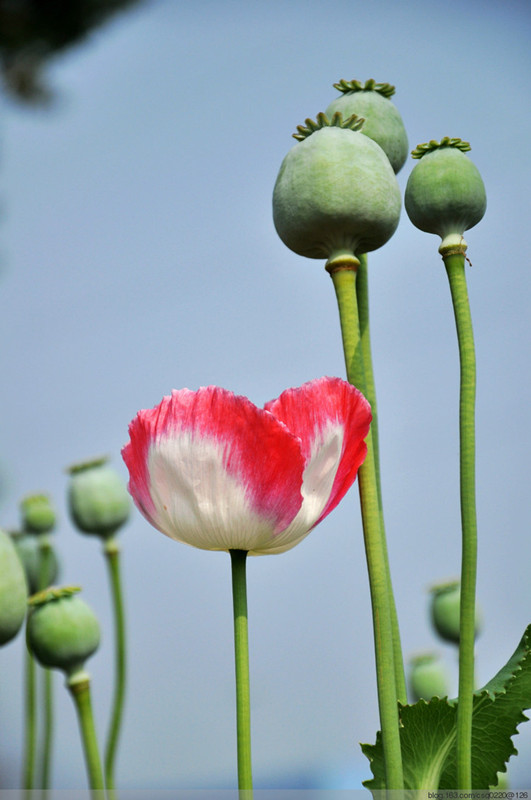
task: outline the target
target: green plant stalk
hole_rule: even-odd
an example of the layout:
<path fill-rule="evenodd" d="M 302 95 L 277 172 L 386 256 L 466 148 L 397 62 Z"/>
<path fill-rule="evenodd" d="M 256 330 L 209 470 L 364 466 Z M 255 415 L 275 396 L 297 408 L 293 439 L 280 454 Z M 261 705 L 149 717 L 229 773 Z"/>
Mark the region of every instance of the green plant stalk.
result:
<path fill-rule="evenodd" d="M 104 791 L 105 787 L 93 716 L 90 689 L 90 679 L 87 673 L 81 671 L 67 679 L 67 686 L 76 706 L 89 784 L 90 789 L 94 791 Z"/>
<path fill-rule="evenodd" d="M 358 473 L 358 481 L 372 608 L 379 712 L 385 761 L 386 789 L 403 789 L 403 775 L 398 712 L 395 660 L 391 615 L 392 593 L 380 512 L 372 434 L 370 430 L 367 439 L 367 456 Z M 356 267 L 351 260 L 346 266 L 335 264 L 328 268 L 334 284 L 338 304 L 347 375 L 349 382 L 358 387 L 365 387 L 365 378 L 361 344 L 356 292 Z"/>
<path fill-rule="evenodd" d="M 25 715 L 24 748 L 23 785 L 27 793 L 34 789 L 35 771 L 36 739 L 36 662 L 26 646 L 25 651 Z"/>
<path fill-rule="evenodd" d="M 242 550 L 230 550 L 232 575 L 232 586 L 233 602 L 236 690 L 237 746 L 238 781 L 240 800 L 252 800 L 252 774 L 251 751 L 249 659 L 248 640 L 247 592 L 246 585 L 246 564 L 247 552 Z"/>
<path fill-rule="evenodd" d="M 442 248 L 441 252 L 449 279 L 457 332 L 460 362 L 459 432 L 460 442 L 460 490 L 462 537 L 461 595 L 460 612 L 459 679 L 457 722 L 457 769 L 458 789 L 465 792 L 471 789 L 471 747 L 474 680 L 475 602 L 477 566 L 477 532 L 475 486 L 475 419 L 476 365 L 473 332 L 465 275 L 465 247 L 464 242 L 461 248 Z"/>
<path fill-rule="evenodd" d="M 373 419 L 371 425 L 381 525 L 389 585 L 392 586 L 385 531 L 381 482 L 378 418 L 377 405 L 370 335 L 369 310 L 368 260 L 367 254 L 359 255 L 359 264 L 356 276 L 356 292 L 358 311 L 361 349 L 365 380 L 363 393 L 371 405 Z M 408 703 L 405 674 L 398 618 L 393 592 L 391 591 L 390 595 L 394 656 L 395 678 L 397 690 L 397 698 L 403 705 Z"/>
<path fill-rule="evenodd" d="M 114 777 L 117 748 L 123 716 L 126 680 L 126 663 L 125 618 L 120 569 L 120 547 L 115 537 L 110 537 L 104 543 L 103 550 L 108 566 L 114 614 L 115 640 L 115 684 L 112 710 L 105 751 L 105 778 L 107 789 L 111 798 L 114 796 L 115 781 Z"/>
<path fill-rule="evenodd" d="M 49 788 L 50 779 L 54 723 L 53 708 L 53 679 L 51 670 L 43 668 L 43 730 L 42 747 L 40 755 L 40 761 L 41 789 L 45 791 Z M 49 578 L 51 574 L 52 556 L 52 544 L 49 536 L 41 535 L 39 541 L 39 553 L 40 557 L 39 572 L 39 590 L 45 589 L 49 583 Z"/>

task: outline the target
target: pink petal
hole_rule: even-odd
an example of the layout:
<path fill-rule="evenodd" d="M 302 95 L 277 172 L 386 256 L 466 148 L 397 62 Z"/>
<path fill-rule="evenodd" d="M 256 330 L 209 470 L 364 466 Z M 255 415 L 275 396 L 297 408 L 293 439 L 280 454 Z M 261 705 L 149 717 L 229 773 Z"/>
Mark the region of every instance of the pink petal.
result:
<path fill-rule="evenodd" d="M 285 535 L 293 536 L 295 527 L 301 535 L 303 529 L 309 531 L 334 509 L 353 483 L 367 452 L 365 441 L 372 417 L 369 404 L 362 394 L 350 384 L 338 378 L 325 377 L 305 384 L 299 388 L 289 389 L 282 393 L 279 398 L 266 404 L 265 408 L 301 439 L 305 465 L 302 492 L 304 498 L 301 510 Z"/>
<path fill-rule="evenodd" d="M 216 387 L 207 387 L 195 392 L 185 389 L 174 392 L 153 409 L 140 411 L 130 425 L 130 441 L 121 452 L 131 475 L 129 489 L 138 507 L 151 523 L 168 536 L 205 549 L 244 549 L 254 552 L 268 552 L 277 534 L 289 525 L 301 507 L 301 489 L 304 460 L 299 439 L 267 412 L 254 406 L 248 399 Z"/>

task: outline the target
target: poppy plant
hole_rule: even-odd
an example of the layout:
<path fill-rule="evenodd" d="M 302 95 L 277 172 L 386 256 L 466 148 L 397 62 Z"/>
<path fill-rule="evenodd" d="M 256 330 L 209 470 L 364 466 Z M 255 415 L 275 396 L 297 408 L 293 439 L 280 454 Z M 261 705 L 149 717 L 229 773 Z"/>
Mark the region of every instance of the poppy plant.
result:
<path fill-rule="evenodd" d="M 235 656 L 238 784 L 243 797 L 252 787 L 246 573 L 246 555 L 281 553 L 295 546 L 336 506 L 353 483 L 367 452 L 365 441 L 371 422 L 370 406 L 358 389 L 341 379 L 325 377 L 288 390 L 260 410 L 246 398 L 217 387 L 204 387 L 195 392 L 185 389 L 174 391 L 153 409 L 140 411 L 129 426 L 130 441 L 121 451 L 130 474 L 129 490 L 136 504 L 148 521 L 169 537 L 203 549 L 228 551 L 231 555 Z"/>
<path fill-rule="evenodd" d="M 288 390 L 260 409 L 247 399 L 217 387 L 175 390 L 153 409 L 140 411 L 129 426 L 130 441 L 121 452 L 130 473 L 129 490 L 138 508 L 152 525 L 171 538 L 207 550 L 244 550 L 254 555 L 284 552 L 300 542 L 339 502 L 354 481 L 366 454 L 365 438 L 369 430 L 371 415 L 369 404 L 357 389 L 341 379 L 325 377 Z"/>

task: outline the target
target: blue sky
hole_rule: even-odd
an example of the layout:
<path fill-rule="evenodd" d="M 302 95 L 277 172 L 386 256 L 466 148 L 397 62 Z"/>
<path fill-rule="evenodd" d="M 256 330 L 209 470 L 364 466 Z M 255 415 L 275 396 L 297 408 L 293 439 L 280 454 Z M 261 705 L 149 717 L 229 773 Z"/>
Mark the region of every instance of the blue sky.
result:
<path fill-rule="evenodd" d="M 448 135 L 468 140 L 488 193 L 485 219 L 467 235 L 472 266 L 467 272 L 478 355 L 478 428 L 479 597 L 486 623 L 477 647 L 479 680 L 485 682 L 512 652 L 531 617 L 530 562 L 531 402 L 528 251 L 531 118 L 529 102 L 531 12 L 526 2 L 346 2 L 175 2 L 154 0 L 119 18 L 49 66 L 48 75 L 57 100 L 49 111 L 24 108 L 3 97 L 2 172 L 1 372 L 4 415 L 0 430 L 0 463 L 6 485 L 1 512 L 4 527 L 17 526 L 19 498 L 30 491 L 51 493 L 61 514 L 56 543 L 63 561 L 63 583 L 80 583 L 105 628 L 102 649 L 90 662 L 98 727 L 103 738 L 111 687 L 112 635 L 105 567 L 96 542 L 72 532 L 65 507 L 66 465 L 106 452 L 126 480 L 119 453 L 136 410 L 157 404 L 173 388 L 219 384 L 262 404 L 286 388 L 325 374 L 344 376 L 334 292 L 321 262 L 295 256 L 278 239 L 272 222 L 270 194 L 296 125 L 324 110 L 337 93 L 331 85 L 341 78 L 390 82 L 413 146 Z M 252 559 L 249 569 L 254 764 L 257 786 L 269 776 L 350 769 L 354 788 L 370 774 L 357 742 L 372 741 L 378 726 L 370 612 L 357 494 L 356 489 L 299 547 L 279 557 Z M 456 678 L 455 653 L 435 640 L 427 622 L 427 585 L 459 573 L 460 546 L 457 461 L 457 350 L 448 288 L 436 237 L 415 230 L 404 212 L 394 239 L 370 257 L 372 336 L 379 406 L 385 503 L 391 564 L 406 654 L 436 648 Z M 119 783 L 129 787 L 227 786 L 236 780 L 229 558 L 167 541 L 137 514 L 122 535 L 131 660 L 126 723 L 119 763 Z M 0 737 L 4 780 L 18 784 L 21 735 L 21 638 L 2 653 L 1 715 L 11 723 Z M 72 704 L 57 679 L 57 698 L 61 716 L 54 779 L 59 789 L 85 784 Z M 531 786 L 531 727 L 515 742 L 522 755 L 511 767 L 514 786 Z M 413 164 L 409 158 L 398 178 L 403 189 Z"/>

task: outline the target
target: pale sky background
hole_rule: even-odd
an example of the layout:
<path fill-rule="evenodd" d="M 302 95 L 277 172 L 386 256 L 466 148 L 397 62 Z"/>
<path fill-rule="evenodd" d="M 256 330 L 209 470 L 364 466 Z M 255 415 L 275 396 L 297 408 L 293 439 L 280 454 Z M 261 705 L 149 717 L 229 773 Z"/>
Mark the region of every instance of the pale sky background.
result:
<path fill-rule="evenodd" d="M 296 125 L 327 108 L 339 78 L 392 82 L 411 145 L 447 135 L 468 140 L 487 189 L 488 207 L 484 220 L 466 235 L 472 267 L 467 271 L 478 353 L 478 431 L 479 597 L 486 625 L 476 647 L 479 682 L 487 681 L 512 653 L 531 618 L 531 366 L 529 249 L 531 152 L 531 8 L 526 0 L 423 2 L 332 0 L 175 2 L 154 0 L 124 15 L 51 63 L 47 76 L 58 97 L 50 111 L 25 108 L 3 97 L 0 373 L 2 377 L 1 468 L 6 483 L 0 521 L 7 529 L 18 526 L 18 500 L 28 492 L 47 491 L 56 501 L 60 517 L 56 540 L 63 564 L 62 583 L 78 583 L 103 624 L 103 646 L 89 663 L 98 729 L 103 744 L 112 684 L 113 649 L 107 578 L 98 542 L 73 532 L 65 508 L 66 465 L 107 452 L 126 480 L 120 453 L 131 417 L 175 388 L 219 384 L 261 404 L 286 388 L 326 374 L 345 376 L 333 287 L 321 261 L 297 257 L 278 240 L 272 221 L 270 194 Z M 358 787 L 372 773 L 357 743 L 373 742 L 378 725 L 371 619 L 356 487 L 302 544 L 285 555 L 252 559 L 248 571 L 254 773 L 257 787 L 290 786 L 302 775 L 309 785 Z M 435 648 L 456 678 L 455 652 L 435 639 L 427 618 L 427 586 L 460 573 L 457 428 L 458 366 L 453 316 L 438 238 L 415 230 L 404 213 L 390 244 L 370 256 L 372 336 L 379 405 L 385 505 L 392 572 L 406 655 Z M 181 546 L 159 534 L 137 513 L 122 534 L 130 659 L 126 720 L 118 766 L 118 784 L 125 788 L 231 787 L 236 781 L 232 620 L 229 557 Z M 18 787 L 21 773 L 23 637 L 1 651 L 0 738 L 2 788 Z M 68 789 L 86 784 L 74 708 L 57 674 L 58 727 L 53 785 Z M 513 788 L 531 788 L 531 729 L 528 723 L 514 742 L 522 755 L 509 765 Z M 398 178 L 403 189 L 414 163 L 410 158 Z"/>

